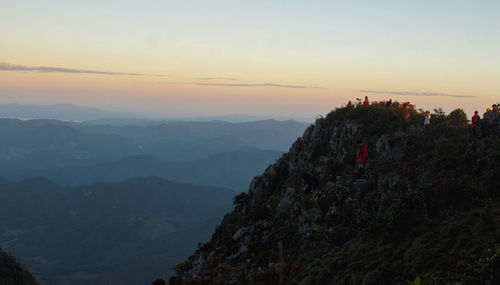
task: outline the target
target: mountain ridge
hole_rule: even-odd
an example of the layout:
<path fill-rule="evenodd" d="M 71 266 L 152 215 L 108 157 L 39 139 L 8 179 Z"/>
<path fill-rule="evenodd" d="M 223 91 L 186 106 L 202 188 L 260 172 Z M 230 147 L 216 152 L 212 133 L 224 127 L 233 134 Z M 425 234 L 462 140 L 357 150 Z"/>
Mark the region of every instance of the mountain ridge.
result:
<path fill-rule="evenodd" d="M 255 174 L 260 172 L 282 154 L 282 152 L 260 150 L 262 151 L 231 151 L 213 155 L 205 158 L 182 162 L 172 162 L 153 155 L 130 155 L 116 161 L 85 166 L 26 171 L 10 178 L 17 181 L 36 176 L 42 176 L 47 177 L 64 186 L 77 186 L 101 182 L 118 183 L 133 177 L 157 176 L 182 183 L 191 183 L 210 186 L 229 188 L 236 192 L 245 190 Z"/>
<path fill-rule="evenodd" d="M 104 119 L 108 118 L 125 117 L 141 118 L 143 117 L 127 112 L 118 112 L 108 111 L 97 108 L 81 106 L 67 103 L 46 105 L 38 104 L 18 104 L 13 103 L 9 104 L 0 104 L 0 112 L 3 116 L 7 117 L 37 119 L 54 119 L 72 121 L 84 121 L 99 118 Z"/>

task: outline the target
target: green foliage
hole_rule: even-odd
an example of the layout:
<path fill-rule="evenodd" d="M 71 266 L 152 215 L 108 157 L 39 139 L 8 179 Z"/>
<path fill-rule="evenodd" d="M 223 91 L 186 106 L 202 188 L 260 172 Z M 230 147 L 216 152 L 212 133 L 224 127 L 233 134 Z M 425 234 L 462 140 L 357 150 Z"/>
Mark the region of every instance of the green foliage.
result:
<path fill-rule="evenodd" d="M 245 192 L 239 194 L 233 198 L 233 206 L 234 204 L 237 210 L 241 210 L 242 207 L 247 203 L 249 198 L 247 193 L 243 193 Z"/>
<path fill-rule="evenodd" d="M 442 107 L 438 107 L 440 108 L 435 108 L 433 109 L 434 113 L 432 116 L 438 123 L 444 121 L 446 119 L 446 115 Z"/>
<path fill-rule="evenodd" d="M 447 123 L 448 121 L 449 126 L 454 127 L 462 127 L 466 126 L 468 121 L 467 116 L 463 110 L 464 109 L 457 109 L 453 111 L 446 117 Z"/>
<path fill-rule="evenodd" d="M 297 262 L 306 264 L 307 271 L 295 276 L 307 284 L 321 284 L 330 283 L 339 284 L 368 282 L 365 284 L 401 284 L 409 280 L 414 280 L 412 284 L 436 284 L 429 282 L 441 280 L 438 284 L 446 284 L 445 280 L 475 284 L 493 284 L 495 266 L 498 266 L 498 254 L 491 250 L 481 251 L 481 248 L 494 248 L 496 236 L 500 234 L 500 229 L 492 232 L 489 227 L 494 227 L 496 222 L 490 219 L 493 208 L 468 212 L 463 214 L 458 217 L 438 218 L 415 224 L 412 230 L 402 235 L 394 235 L 390 230 L 374 234 L 359 234 L 349 242 L 339 247 L 326 247 L 309 251 L 300 255 Z M 326 274 L 331 278 L 324 282 L 320 282 L 318 277 Z M 480 254 L 474 253 L 479 250 Z"/>
<path fill-rule="evenodd" d="M 408 285 L 421 285 L 422 283 L 421 279 L 418 275 L 412 282 L 408 282 Z"/>

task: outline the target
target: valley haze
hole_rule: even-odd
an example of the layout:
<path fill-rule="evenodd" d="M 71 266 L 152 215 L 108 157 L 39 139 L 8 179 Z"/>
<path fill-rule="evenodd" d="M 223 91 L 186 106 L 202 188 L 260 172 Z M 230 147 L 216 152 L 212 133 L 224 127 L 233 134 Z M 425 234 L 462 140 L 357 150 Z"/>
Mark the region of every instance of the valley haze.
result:
<path fill-rule="evenodd" d="M 21 264 L 28 267 L 42 284 L 137 284 L 161 276 L 166 278 L 173 273 L 170 269 L 188 255 L 200 240 L 206 240 L 225 212 L 230 211 L 232 199 L 236 194 L 246 190 L 253 177 L 275 162 L 309 124 L 291 120 L 279 121 L 272 119 L 244 122 L 157 120 L 137 117 L 113 118 L 113 113 L 70 105 L 42 106 L 2 105 L 18 108 L 9 112 L 23 111 L 22 116 L 42 117 L 37 119 L 0 118 L 0 212 L 0 248 L 17 257 Z M 51 119 L 42 118 L 50 113 Z M 93 118 L 89 121 L 75 120 Z"/>

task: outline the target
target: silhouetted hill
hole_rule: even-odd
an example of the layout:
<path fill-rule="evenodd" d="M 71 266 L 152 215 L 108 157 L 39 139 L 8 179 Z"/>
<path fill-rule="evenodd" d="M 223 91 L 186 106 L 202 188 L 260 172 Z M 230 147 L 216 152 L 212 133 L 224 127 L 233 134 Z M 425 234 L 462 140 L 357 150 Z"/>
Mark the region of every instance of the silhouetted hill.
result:
<path fill-rule="evenodd" d="M 38 283 L 34 277 L 32 276 L 30 272 L 21 267 L 17 261 L 12 257 L 8 255 L 0 249 L 0 285 L 38 285 Z"/>
<path fill-rule="evenodd" d="M 0 119 L 0 153 L 0 170 L 9 173 L 22 169 L 32 169 L 52 167 L 64 167 L 101 162 L 119 158 L 127 154 L 141 153 L 135 143 L 122 137 L 112 134 L 85 134 L 66 124 L 49 122 L 45 120 L 25 121 L 6 119 Z"/>
<path fill-rule="evenodd" d="M 202 159 L 184 162 L 170 162 L 153 156 L 141 155 L 130 156 L 114 162 L 81 167 L 71 167 L 31 171 L 27 171 L 11 178 L 22 179 L 38 176 L 45 176 L 62 185 L 69 186 L 85 185 L 100 182 L 108 182 L 117 183 L 135 177 L 156 176 L 179 182 L 227 188 L 240 192 L 247 188 L 253 177 L 264 170 L 270 164 L 276 161 L 282 153 L 277 151 L 235 151 L 218 154 Z"/>
<path fill-rule="evenodd" d="M 208 238 L 210 230 L 230 208 L 231 199 L 234 195 L 234 191 L 218 188 L 176 183 L 153 177 L 131 179 L 119 184 L 98 183 L 93 185 L 70 188 L 62 187 L 45 178 L 35 178 L 17 183 L 3 183 L 0 190 L 0 247 L 13 253 L 34 273 L 40 281 L 49 284 L 144 284 L 144 280 L 167 275 L 167 269 L 184 258 L 194 247 L 198 240 Z"/>
<path fill-rule="evenodd" d="M 181 142 L 188 143 L 206 142 L 220 137 L 232 138 L 252 147 L 262 149 L 286 151 L 294 140 L 301 135 L 308 124 L 291 120 L 285 121 L 266 120 L 241 123 L 232 123 L 219 121 L 201 122 L 191 121 L 165 122 L 157 125 L 145 126 L 139 126 L 135 125 L 127 126 L 105 125 L 79 124 L 74 126 L 79 130 L 86 133 L 95 133 L 116 134 L 135 141 L 142 144 L 146 148 L 151 144 L 158 142 Z"/>
<path fill-rule="evenodd" d="M 278 159 L 282 153 L 277 151 L 265 151 L 251 152 L 237 151 L 218 154 L 204 159 L 185 163 L 182 168 L 184 171 L 180 172 L 177 177 L 180 181 L 192 181 L 197 184 L 231 188 L 238 192 L 241 192 L 247 189 L 253 177 L 264 170 Z"/>
<path fill-rule="evenodd" d="M 144 144 L 143 148 L 146 153 L 154 155 L 158 155 L 167 160 L 180 162 L 207 158 L 208 157 L 222 153 L 240 151 L 259 151 L 260 149 L 252 146 L 237 137 L 229 136 L 222 136 L 204 140 L 192 142 L 165 140 L 160 140 Z"/>
<path fill-rule="evenodd" d="M 323 118 L 317 119 L 293 145 L 291 149 L 261 175 L 254 178 L 247 193 L 239 194 L 234 200 L 235 209 L 226 215 L 208 243 L 202 244 L 187 261 L 175 267 L 184 284 L 500 284 L 500 192 L 498 182 L 500 175 L 500 121 L 479 124 L 480 134 L 471 136 L 466 116 L 460 108 L 446 115 L 438 110 L 432 115 L 430 128 L 423 129 L 424 114 L 412 108 L 401 108 L 398 102 L 388 109 L 383 102 L 367 106 L 359 105 L 336 109 Z M 356 144 L 359 139 L 368 146 L 368 163 L 363 174 L 355 167 Z"/>

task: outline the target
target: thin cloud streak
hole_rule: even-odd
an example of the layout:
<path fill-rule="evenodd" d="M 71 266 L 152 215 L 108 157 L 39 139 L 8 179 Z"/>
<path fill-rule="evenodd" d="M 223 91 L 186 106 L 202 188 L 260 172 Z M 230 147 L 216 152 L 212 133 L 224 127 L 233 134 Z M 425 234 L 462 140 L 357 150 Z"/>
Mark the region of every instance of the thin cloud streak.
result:
<path fill-rule="evenodd" d="M 163 84 L 180 84 L 184 85 L 205 86 L 211 86 L 234 87 L 268 87 L 281 88 L 302 89 L 323 89 L 322 87 L 310 86 L 294 85 L 290 85 L 270 83 L 260 83 L 256 84 L 246 83 L 217 83 L 197 82 L 176 82 L 162 81 L 156 83 Z"/>
<path fill-rule="evenodd" d="M 29 72 L 50 73 L 55 73 L 88 74 L 111 75 L 115 75 L 138 76 L 148 76 L 163 77 L 166 75 L 152 74 L 128 73 L 118 72 L 98 71 L 94 70 L 76 69 L 56 67 L 41 66 L 37 67 L 30 67 L 19 65 L 14 65 L 7 63 L 0 63 L 0 71 L 25 71 Z"/>
<path fill-rule="evenodd" d="M 370 90 L 361 90 L 359 91 L 363 93 L 382 94 L 393 95 L 414 96 L 435 97 L 443 97 L 464 98 L 475 98 L 478 96 L 464 95 L 452 94 L 446 93 L 428 92 L 406 91 L 392 91 Z"/>
<path fill-rule="evenodd" d="M 318 88 L 320 87 L 309 86 L 293 85 L 289 85 L 270 83 L 253 84 L 239 83 L 232 84 L 226 83 L 213 83 L 195 82 L 197 83 L 192 83 L 193 85 L 206 86 L 214 86 L 235 87 L 271 87 L 284 88 L 301 89 L 314 88 Z"/>

